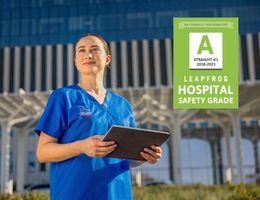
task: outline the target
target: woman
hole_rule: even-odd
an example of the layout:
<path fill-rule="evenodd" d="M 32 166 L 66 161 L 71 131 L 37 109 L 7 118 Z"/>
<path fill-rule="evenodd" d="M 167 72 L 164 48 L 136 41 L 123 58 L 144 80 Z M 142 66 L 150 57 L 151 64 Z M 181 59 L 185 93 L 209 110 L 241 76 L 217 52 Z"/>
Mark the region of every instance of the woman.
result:
<path fill-rule="evenodd" d="M 135 123 L 131 106 L 127 100 L 105 89 L 103 85 L 103 76 L 105 68 L 111 63 L 111 57 L 107 43 L 99 36 L 95 34 L 89 34 L 79 39 L 75 46 L 75 64 L 81 75 L 81 81 L 77 84 L 55 90 L 50 96 L 44 112 L 36 127 L 36 132 L 40 135 L 37 150 L 37 157 L 40 162 L 51 162 L 50 182 L 51 188 L 51 200 L 86 200 L 84 199 L 99 200 L 108 199 L 123 200 L 132 199 L 131 185 L 129 167 L 136 167 L 144 162 L 104 157 L 115 149 L 116 145 L 114 141 L 104 142 L 101 141 L 104 135 L 112 125 L 121 125 L 134 127 Z M 148 163 L 156 163 L 161 157 L 161 148 L 153 146 L 149 149 L 145 149 L 140 154 L 146 159 Z"/>

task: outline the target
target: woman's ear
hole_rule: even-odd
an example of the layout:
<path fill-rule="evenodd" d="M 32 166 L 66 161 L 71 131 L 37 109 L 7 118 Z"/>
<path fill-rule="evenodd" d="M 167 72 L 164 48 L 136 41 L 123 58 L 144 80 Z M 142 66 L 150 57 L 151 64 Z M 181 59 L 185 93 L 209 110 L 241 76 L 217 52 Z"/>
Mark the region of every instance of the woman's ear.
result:
<path fill-rule="evenodd" d="M 106 62 L 106 66 L 109 66 L 112 60 L 112 56 L 111 55 L 107 55 Z"/>

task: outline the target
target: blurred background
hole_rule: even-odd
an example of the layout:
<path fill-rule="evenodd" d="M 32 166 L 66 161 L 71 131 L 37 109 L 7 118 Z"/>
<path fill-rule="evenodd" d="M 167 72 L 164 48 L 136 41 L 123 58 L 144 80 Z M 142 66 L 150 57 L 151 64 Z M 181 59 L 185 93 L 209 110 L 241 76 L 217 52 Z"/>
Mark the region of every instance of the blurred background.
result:
<path fill-rule="evenodd" d="M 33 131 L 36 124 L 45 106 L 48 96 L 53 89 L 79 82 L 79 77 L 73 61 L 73 45 L 81 35 L 88 33 L 98 33 L 108 41 L 113 58 L 111 68 L 106 71 L 105 86 L 127 98 L 133 106 L 138 127 L 169 131 L 172 137 L 163 146 L 164 155 L 159 163 L 155 165 L 145 164 L 138 168 L 132 169 L 132 184 L 144 185 L 161 183 L 190 184 L 200 183 L 208 185 L 230 182 L 239 183 L 255 183 L 260 181 L 260 144 L 259 140 L 260 136 L 260 0 L 218 0 L 206 1 L 200 0 L 194 1 L 184 0 L 180 1 L 168 0 L 157 1 L 153 0 L 76 0 L 0 0 L 0 119 L 1 129 L 0 134 L 1 192 L 24 191 L 24 187 L 49 183 L 49 164 L 40 164 L 36 159 L 35 153 L 38 137 Z M 174 110 L 172 105 L 173 99 L 173 21 L 173 17 L 239 17 L 239 94 L 240 108 L 236 110 Z"/>

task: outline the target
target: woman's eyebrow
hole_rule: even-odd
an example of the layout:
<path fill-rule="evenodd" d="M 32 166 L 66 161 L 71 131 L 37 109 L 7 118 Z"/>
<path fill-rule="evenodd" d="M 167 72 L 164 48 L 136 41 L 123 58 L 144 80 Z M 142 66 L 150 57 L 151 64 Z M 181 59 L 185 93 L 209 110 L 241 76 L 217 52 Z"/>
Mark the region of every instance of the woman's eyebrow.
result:
<path fill-rule="evenodd" d="M 98 47 L 99 49 L 99 45 L 93 45 L 89 48 L 92 48 L 95 47 L 93 48 Z M 85 48 L 85 46 L 79 46 L 78 49 L 83 48 Z"/>
<path fill-rule="evenodd" d="M 89 48 L 98 47 L 99 49 L 99 46 L 97 45 L 93 45 Z"/>
<path fill-rule="evenodd" d="M 85 46 L 79 46 L 78 49 L 83 48 L 85 48 Z"/>

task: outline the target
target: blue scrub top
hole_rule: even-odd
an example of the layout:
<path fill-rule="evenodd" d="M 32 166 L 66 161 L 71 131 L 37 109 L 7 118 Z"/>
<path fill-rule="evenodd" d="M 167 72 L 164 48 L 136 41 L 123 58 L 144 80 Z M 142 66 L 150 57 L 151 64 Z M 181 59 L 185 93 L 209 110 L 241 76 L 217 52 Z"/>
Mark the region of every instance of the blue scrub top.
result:
<path fill-rule="evenodd" d="M 50 96 L 45 109 L 37 125 L 35 130 L 38 134 L 42 131 L 47 134 L 58 139 L 58 143 L 63 144 L 69 143 L 87 138 L 94 135 L 104 135 L 112 125 L 118 125 L 135 127 L 135 123 L 132 108 L 128 101 L 122 97 L 110 91 L 107 91 L 106 97 L 102 105 L 93 97 L 77 85 L 73 85 L 55 90 Z M 50 166 L 50 170 L 51 200 L 85 200 L 89 199 L 94 200 L 125 200 L 132 199 L 132 192 L 129 165 L 129 161 L 127 160 L 112 158 L 96 158 L 90 157 L 84 154 L 60 162 L 53 162 Z"/>

